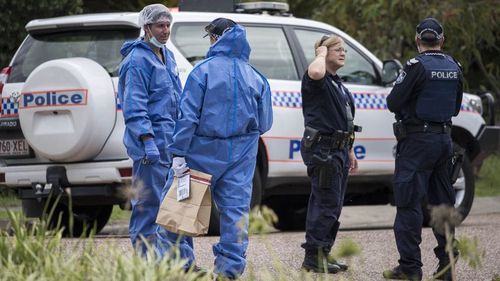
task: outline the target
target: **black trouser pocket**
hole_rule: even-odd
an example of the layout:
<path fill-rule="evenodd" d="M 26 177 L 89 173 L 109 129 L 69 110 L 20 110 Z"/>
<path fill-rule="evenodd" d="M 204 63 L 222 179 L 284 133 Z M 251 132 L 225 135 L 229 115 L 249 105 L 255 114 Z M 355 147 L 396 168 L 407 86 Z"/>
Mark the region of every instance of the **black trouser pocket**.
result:
<path fill-rule="evenodd" d="M 415 168 L 408 164 L 405 159 L 398 158 L 396 161 L 396 169 L 394 177 L 394 195 L 395 205 L 398 207 L 407 207 L 417 200 L 418 192 L 416 185 L 416 173 Z"/>
<path fill-rule="evenodd" d="M 314 154 L 311 161 L 315 164 L 314 173 L 317 178 L 318 176 L 318 183 L 319 187 L 325 189 L 334 187 L 334 179 L 340 171 L 340 166 L 339 168 L 336 162 L 330 154 L 322 155 L 318 154 Z"/>
<path fill-rule="evenodd" d="M 320 188 L 325 189 L 331 188 L 334 184 L 333 180 L 335 177 L 337 173 L 336 169 L 333 168 L 333 166 L 317 166 L 315 169 L 315 174 L 318 178 L 318 184 Z"/>
<path fill-rule="evenodd" d="M 398 207 L 407 207 L 413 204 L 411 204 L 414 200 L 417 194 L 416 195 L 415 185 L 413 180 L 409 180 L 411 181 L 395 181 L 394 186 L 394 193 L 395 205 Z"/>

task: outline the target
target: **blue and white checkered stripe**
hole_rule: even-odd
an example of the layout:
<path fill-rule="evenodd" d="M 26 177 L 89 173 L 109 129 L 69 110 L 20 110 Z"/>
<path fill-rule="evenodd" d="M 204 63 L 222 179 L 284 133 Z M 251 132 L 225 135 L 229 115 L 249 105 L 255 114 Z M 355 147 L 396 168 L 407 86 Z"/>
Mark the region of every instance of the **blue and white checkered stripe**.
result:
<path fill-rule="evenodd" d="M 277 91 L 272 93 L 272 102 L 273 106 L 278 107 L 282 107 L 301 108 L 302 106 L 302 101 L 301 94 L 300 92 L 282 91 Z"/>
<path fill-rule="evenodd" d="M 122 110 L 122 106 L 120 102 L 119 96 L 116 92 L 115 94 L 116 100 L 116 110 Z"/>
<path fill-rule="evenodd" d="M 20 104 L 11 102 L 10 98 L 1 98 L 2 102 L 2 106 L 1 108 L 0 115 L 5 116 L 13 116 L 18 115 L 19 109 L 19 105 Z M 122 106 L 120 102 L 119 97 L 120 96 L 116 95 L 116 110 L 122 110 Z"/>
<path fill-rule="evenodd" d="M 363 93 L 354 93 L 353 95 L 355 102 L 356 109 L 379 110 L 388 110 L 386 99 L 387 95 L 383 94 Z M 276 91 L 272 93 L 272 102 L 274 107 L 302 108 L 302 100 L 300 92 L 285 91 Z M 476 112 L 469 104 L 468 100 L 464 97 L 461 107 L 461 111 L 472 112 Z"/>
<path fill-rule="evenodd" d="M 2 106 L 1 115 L 3 116 L 7 116 L 18 115 L 19 104 L 17 103 L 12 102 L 10 98 L 2 98 Z"/>
<path fill-rule="evenodd" d="M 362 93 L 354 93 L 353 96 L 355 100 L 355 103 L 356 109 L 387 109 L 386 97 L 387 96 L 378 94 Z"/>
<path fill-rule="evenodd" d="M 370 109 L 374 110 L 381 109 L 387 109 L 386 99 L 386 95 L 366 93 L 354 93 L 353 96 L 355 100 L 356 109 Z M 283 91 L 276 91 L 272 93 L 272 103 L 274 107 L 302 108 L 302 103 L 301 92 Z M 10 98 L 2 98 L 2 105 L 0 114 L 3 116 L 13 116 L 18 115 L 19 109 L 18 103 L 11 102 Z M 465 97 L 461 107 L 461 111 L 476 112 L 469 104 Z M 118 95 L 116 93 L 116 110 L 122 110 L 122 106 Z"/>
<path fill-rule="evenodd" d="M 387 109 L 386 99 L 386 95 L 363 93 L 355 93 L 353 96 L 355 100 L 355 104 L 357 109 Z M 273 106 L 278 107 L 302 108 L 302 100 L 300 92 L 293 92 L 277 91 L 272 93 L 272 100 Z"/>
<path fill-rule="evenodd" d="M 472 112 L 478 112 L 471 106 L 470 105 L 470 99 L 465 96 L 464 95 L 461 106 L 461 111 Z"/>
<path fill-rule="evenodd" d="M 475 110 L 470 106 L 467 104 L 462 104 L 461 107 L 461 111 L 474 112 L 476 112 L 476 110 Z"/>

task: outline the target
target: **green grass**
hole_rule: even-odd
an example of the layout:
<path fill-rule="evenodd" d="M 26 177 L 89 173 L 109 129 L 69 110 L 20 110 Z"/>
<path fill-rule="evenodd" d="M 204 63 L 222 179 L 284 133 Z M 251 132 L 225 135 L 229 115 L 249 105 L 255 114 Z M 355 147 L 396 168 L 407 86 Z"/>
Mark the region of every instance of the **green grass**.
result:
<path fill-rule="evenodd" d="M 17 207 L 21 205 L 21 201 L 17 198 L 13 190 L 6 187 L 4 187 L 0 186 L 0 207 Z"/>
<path fill-rule="evenodd" d="M 8 220 L 9 218 L 9 213 L 8 215 L 9 210 L 5 208 L 3 207 L 1 207 L 0 212 L 0 220 Z M 16 214 L 21 213 L 21 210 L 10 210 L 12 212 Z"/>
<path fill-rule="evenodd" d="M 129 220 L 131 215 L 131 211 L 129 210 L 123 210 L 117 205 L 116 204 L 113 208 L 112 215 L 111 213 L 110 221 L 127 221 Z"/>
<path fill-rule="evenodd" d="M 20 205 L 21 207 L 21 202 L 16 196 L 13 190 L 8 188 L 4 186 L 0 186 L 0 220 L 8 220 L 9 218 L 8 214 L 8 210 L 10 210 L 16 213 L 20 213 L 21 212 Z"/>
<path fill-rule="evenodd" d="M 87 239 L 62 239 L 62 231 L 49 230 L 47 224 L 43 221 L 34 221 L 27 228 L 26 219 L 22 215 L 9 212 L 10 224 L 12 228 L 9 232 L 0 229 L 0 281 L 35 280 L 82 281 L 107 280 L 116 281 L 155 280 L 176 281 L 180 280 L 189 281 L 210 281 L 215 279 L 212 274 L 200 278 L 196 273 L 183 271 L 183 261 L 171 256 L 158 260 L 154 256 L 152 250 L 145 258 L 123 248 L 113 242 L 97 243 L 92 236 Z M 314 281 L 332 280 L 332 275 L 326 274 L 314 274 L 303 271 L 297 272 L 296 268 L 292 268 L 280 261 L 271 243 L 265 239 L 265 234 L 261 233 L 262 241 L 269 250 L 269 261 L 273 266 L 273 272 L 255 268 L 249 266 L 247 275 L 244 280 L 254 281 L 258 280 L 267 281 Z M 474 269 L 480 267 L 484 258 L 485 250 L 479 244 L 478 239 L 459 238 L 459 245 L 464 245 L 460 248 L 462 255 L 461 259 Z M 362 250 L 355 240 L 345 239 L 337 245 L 334 258 L 345 259 L 351 264 L 353 257 L 360 255 Z M 270 223 L 276 218 L 272 211 L 264 207 L 260 210 L 254 209 L 250 215 L 250 229 L 258 233 L 263 230 L 261 225 Z M 349 276 L 339 280 L 353 280 L 356 275 L 356 265 L 350 268 Z"/>
<path fill-rule="evenodd" d="M 43 221 L 35 222 L 30 228 L 26 227 L 25 219 L 19 214 L 9 213 L 12 230 L 12 236 L 6 232 L 0 230 L 0 267 L 2 274 L 0 274 L 0 281 L 35 280 L 85 281 L 100 280 L 114 280 L 119 281 L 132 280 L 194 280 L 198 276 L 192 272 L 185 273 L 182 267 L 183 263 L 178 259 L 163 259 L 157 262 L 151 254 L 146 259 L 134 254 L 124 254 L 117 245 L 110 244 L 98 247 L 92 238 L 88 239 L 62 242 L 62 231 L 51 231 Z M 199 280 L 210 280 L 208 276 Z"/>
<path fill-rule="evenodd" d="M 475 195 L 480 197 L 491 196 L 500 196 L 500 155 L 492 155 L 485 160 L 482 166 L 478 176 L 476 180 L 476 186 Z"/>
<path fill-rule="evenodd" d="M 26 228 L 26 220 L 22 215 L 9 212 L 9 218 L 12 229 L 8 232 L 0 229 L 0 281 L 34 280 L 85 281 L 109 280 L 116 281 L 165 280 L 204 281 L 215 280 L 209 268 L 209 274 L 200 278 L 196 273 L 190 272 L 186 273 L 182 267 L 184 262 L 172 256 L 157 260 L 151 250 L 145 258 L 127 250 L 112 242 L 96 243 L 93 238 L 62 240 L 62 231 L 49 230 L 45 221 L 34 221 L 30 226 Z M 249 266 L 247 280 L 254 281 L 258 280 L 267 281 L 275 280 L 280 281 L 296 281 L 331 280 L 329 275 L 318 276 L 304 271 L 298 272 L 281 263 L 276 255 L 271 255 L 275 258 L 271 261 L 276 272 L 270 272 Z M 274 219 L 275 215 L 269 210 L 264 207 L 261 211 L 253 210 L 249 217 L 253 224 L 253 231 L 257 232 L 262 229 L 260 225 L 270 222 L 265 219 Z M 337 248 L 345 248 L 341 254 L 348 258 L 352 255 L 360 255 L 360 249 L 356 242 L 350 241 L 345 245 L 340 243 Z M 262 241 L 267 244 L 272 254 L 273 246 L 268 242 Z"/>

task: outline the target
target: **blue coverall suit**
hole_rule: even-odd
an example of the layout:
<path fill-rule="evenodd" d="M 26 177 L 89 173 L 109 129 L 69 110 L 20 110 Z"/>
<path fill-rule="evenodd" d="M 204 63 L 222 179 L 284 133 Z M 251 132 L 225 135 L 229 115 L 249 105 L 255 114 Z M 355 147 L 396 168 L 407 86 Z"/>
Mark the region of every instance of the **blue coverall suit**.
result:
<path fill-rule="evenodd" d="M 256 163 L 259 135 L 269 130 L 272 124 L 272 109 L 270 88 L 266 79 L 249 64 L 250 47 L 246 38 L 246 32 L 242 26 L 236 25 L 221 36 L 209 49 L 206 59 L 195 66 L 187 80 L 180 100 L 180 117 L 175 126 L 175 132 L 169 150 L 173 155 L 185 157 L 188 167 L 213 175 L 211 184 L 213 199 L 220 214 L 220 242 L 212 247 L 215 257 L 215 272 L 234 279 L 243 273 L 246 263 L 245 257 L 248 244 L 248 218 L 252 189 L 252 181 Z M 160 237 L 168 238 L 171 244 L 179 243 L 178 247 L 182 258 L 187 259 L 190 266 L 194 261 L 193 248 L 185 240 L 191 238 L 181 238 L 177 241 L 177 236 L 170 233 L 165 236 L 160 233 Z M 245 223 L 243 228 L 241 221 Z"/>
<path fill-rule="evenodd" d="M 353 131 L 353 120 L 355 112 L 354 100 L 348 89 L 342 85 L 339 75 L 332 76 L 329 72 L 322 80 L 312 80 L 306 71 L 302 80 L 302 101 L 305 126 L 311 127 L 319 131 L 321 138 L 317 138 L 310 148 L 306 147 L 303 139 L 301 146 L 301 154 L 311 181 L 311 192 L 308 205 L 306 224 L 306 241 L 302 246 L 306 251 L 306 256 L 308 251 L 316 253 L 320 250 L 328 255 L 335 241 L 340 224 L 339 220 L 345 195 L 350 164 L 349 151 L 351 144 L 344 142 L 341 147 L 329 140 L 333 133 L 339 131 L 352 135 Z M 320 187 L 319 171 L 322 165 L 315 160 L 315 156 L 327 160 L 326 164 L 332 168 L 333 174 L 326 186 Z"/>
<path fill-rule="evenodd" d="M 120 66 L 118 92 L 119 97 L 122 107 L 125 124 L 124 142 L 129 156 L 133 161 L 133 181 L 137 191 L 136 198 L 132 198 L 132 213 L 129 228 L 129 232 L 132 244 L 144 253 L 146 249 L 141 241 L 142 237 L 148 241 L 154 248 L 157 226 L 155 222 L 160 203 L 161 193 L 166 181 L 171 162 L 171 155 L 167 150 L 167 146 L 171 141 L 178 109 L 178 100 L 182 90 L 173 53 L 165 47 L 162 48 L 165 63 L 159 58 L 141 37 L 136 40 L 124 43 L 120 53 L 125 57 Z M 145 135 L 151 135 L 160 153 L 160 160 L 153 164 L 143 163 L 145 156 L 145 149 L 141 138 Z"/>
<path fill-rule="evenodd" d="M 398 140 L 394 180 L 394 196 L 397 212 L 394 224 L 395 239 L 400 256 L 399 263 L 403 272 L 409 276 L 422 277 L 422 266 L 420 248 L 423 217 L 421 203 L 426 196 L 430 205 L 436 205 L 445 204 L 453 207 L 455 200 L 455 194 L 450 177 L 452 150 L 452 141 L 449 134 L 451 126 L 451 117 L 458 115 L 461 106 L 462 96 L 462 75 L 460 67 L 451 57 L 439 51 L 426 51 L 407 62 L 387 100 L 389 110 L 396 113 L 396 119 L 401 121 L 407 129 L 406 137 Z M 439 245 L 434 249 L 435 254 L 440 261 L 449 260 L 445 250 L 446 239 L 444 235 L 432 229 Z"/>

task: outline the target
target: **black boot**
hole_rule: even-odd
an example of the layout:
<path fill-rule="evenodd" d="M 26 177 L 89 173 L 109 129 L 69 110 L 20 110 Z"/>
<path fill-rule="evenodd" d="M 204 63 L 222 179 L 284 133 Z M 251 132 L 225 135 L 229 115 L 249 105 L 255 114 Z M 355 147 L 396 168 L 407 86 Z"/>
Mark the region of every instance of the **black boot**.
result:
<path fill-rule="evenodd" d="M 347 271 L 348 269 L 348 265 L 344 263 L 338 261 L 334 259 L 329 259 L 329 262 L 332 264 L 337 265 L 340 269 L 342 271 Z"/>
<path fill-rule="evenodd" d="M 330 263 L 336 265 L 340 268 L 341 271 L 347 271 L 348 269 L 348 265 L 337 261 L 329 256 L 331 249 L 332 248 L 323 248 L 323 251 L 326 257 L 328 257 L 329 264 Z M 335 241 L 340 226 L 340 222 L 337 220 L 332 227 L 330 234 L 331 233 L 332 242 L 333 241 Z"/>
<path fill-rule="evenodd" d="M 330 256 L 330 251 L 332 251 L 328 248 L 323 248 L 323 253 L 325 257 L 327 257 L 329 263 L 336 265 L 340 268 L 341 271 L 347 271 L 348 269 L 348 265 L 344 263 L 338 261 L 331 257 Z"/>
<path fill-rule="evenodd" d="M 433 274 L 436 280 L 440 280 L 451 281 L 452 279 L 451 268 L 449 259 L 443 259 L 445 260 L 440 260 L 438 266 L 436 270 Z M 455 256 L 454 262 L 456 263 L 458 259 L 458 252 Z M 441 271 L 446 270 L 443 272 Z M 436 275 L 440 274 L 439 275 L 439 276 Z"/>
<path fill-rule="evenodd" d="M 385 270 L 383 273 L 383 277 L 386 279 L 401 280 L 405 280 L 418 281 L 422 280 L 422 277 L 417 275 L 418 274 L 412 274 L 403 272 L 403 271 L 399 265 L 391 270 Z"/>
<path fill-rule="evenodd" d="M 311 271 L 319 273 L 337 273 L 342 270 L 337 264 L 329 263 L 327 257 L 322 249 L 306 249 L 305 256 L 304 260 L 301 267 L 307 271 Z"/>
<path fill-rule="evenodd" d="M 449 263 L 442 263 L 440 262 L 436 270 L 433 274 L 436 280 L 441 280 L 450 281 L 452 280 L 451 267 L 450 265 L 449 267 Z M 442 272 L 445 268 L 447 268 L 446 271 Z"/>

